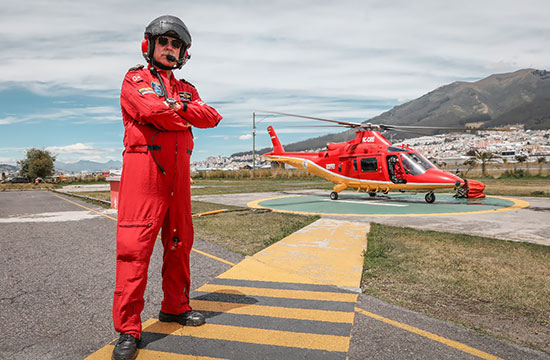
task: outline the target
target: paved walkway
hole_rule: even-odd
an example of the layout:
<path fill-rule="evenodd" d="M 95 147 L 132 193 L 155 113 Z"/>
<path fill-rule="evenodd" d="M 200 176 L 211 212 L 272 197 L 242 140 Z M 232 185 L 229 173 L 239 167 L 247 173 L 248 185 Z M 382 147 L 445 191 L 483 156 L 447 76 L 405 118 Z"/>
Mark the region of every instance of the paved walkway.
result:
<path fill-rule="evenodd" d="M 172 359 L 205 358 L 239 358 L 256 359 L 279 358 L 346 359 L 349 347 L 355 308 L 359 290 L 363 260 L 362 254 L 366 247 L 366 235 L 370 225 L 329 219 L 321 219 L 314 223 L 241 262 L 191 294 L 191 304 L 194 309 L 204 312 L 207 317 L 207 324 L 198 328 L 186 327 L 171 323 L 162 323 L 155 319 L 149 319 L 143 323 L 144 332 L 138 359 L 151 359 L 168 358 Z M 88 359 L 109 359 L 114 345 L 111 343 L 88 357 Z"/>

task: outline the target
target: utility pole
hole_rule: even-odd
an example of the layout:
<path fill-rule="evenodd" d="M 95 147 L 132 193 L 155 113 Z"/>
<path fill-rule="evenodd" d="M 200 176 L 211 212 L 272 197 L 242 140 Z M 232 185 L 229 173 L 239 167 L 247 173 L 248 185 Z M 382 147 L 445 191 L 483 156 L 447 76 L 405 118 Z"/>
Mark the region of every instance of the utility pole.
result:
<path fill-rule="evenodd" d="M 256 134 L 255 117 L 255 112 L 253 112 L 253 125 L 252 129 L 253 145 L 253 169 L 251 170 L 255 170 L 255 138 Z"/>
<path fill-rule="evenodd" d="M 254 111 L 253 113 L 253 123 L 252 127 L 253 147 L 253 169 L 251 170 L 255 170 L 255 162 L 256 164 L 255 157 L 255 146 L 256 126 L 256 115 Z M 274 115 L 270 114 L 265 114 L 259 113 L 260 116 L 264 116 L 261 118 L 260 118 L 258 122 L 260 122 L 264 120 L 268 117 L 272 117 Z"/>

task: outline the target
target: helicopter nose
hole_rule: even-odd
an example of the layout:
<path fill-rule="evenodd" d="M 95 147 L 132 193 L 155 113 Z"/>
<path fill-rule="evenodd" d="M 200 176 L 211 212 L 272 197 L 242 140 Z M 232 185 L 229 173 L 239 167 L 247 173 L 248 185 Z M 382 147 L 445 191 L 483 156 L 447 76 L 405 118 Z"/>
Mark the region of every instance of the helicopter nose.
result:
<path fill-rule="evenodd" d="M 437 181 L 441 183 L 453 184 L 457 186 L 463 183 L 463 180 L 457 176 L 454 175 L 450 173 L 437 169 L 438 170 L 432 169 L 435 170 L 432 174 L 432 176 L 437 177 Z"/>

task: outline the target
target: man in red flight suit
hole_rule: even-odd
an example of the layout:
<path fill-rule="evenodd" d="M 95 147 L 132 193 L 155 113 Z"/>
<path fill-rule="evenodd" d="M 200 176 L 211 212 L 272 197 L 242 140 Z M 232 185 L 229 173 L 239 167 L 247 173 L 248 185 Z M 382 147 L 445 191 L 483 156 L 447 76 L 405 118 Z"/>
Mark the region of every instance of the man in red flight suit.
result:
<path fill-rule="evenodd" d="M 177 80 L 171 70 L 181 68 L 189 57 L 188 50 L 191 45 L 191 36 L 185 24 L 177 17 L 166 15 L 153 20 L 146 28 L 142 49 L 149 66 L 137 66 L 129 70 L 124 79 L 121 91 L 121 106 L 125 130 L 124 141 L 123 168 L 120 185 L 117 230 L 117 249 L 116 282 L 113 304 L 113 319 L 115 330 L 121 334 L 113 351 L 113 359 L 135 359 L 142 330 L 140 314 L 144 306 L 144 297 L 149 261 L 158 232 L 162 228 L 161 238 L 164 249 L 162 273 L 162 286 L 164 295 L 159 316 L 159 321 L 176 322 L 189 326 L 204 325 L 205 319 L 203 315 L 191 309 L 189 302 L 190 275 L 189 256 L 193 241 L 193 230 L 190 202 L 190 157 L 193 147 L 193 139 L 190 127 L 208 128 L 216 126 L 222 118 L 216 110 L 203 102 L 194 86 L 184 80 Z"/>

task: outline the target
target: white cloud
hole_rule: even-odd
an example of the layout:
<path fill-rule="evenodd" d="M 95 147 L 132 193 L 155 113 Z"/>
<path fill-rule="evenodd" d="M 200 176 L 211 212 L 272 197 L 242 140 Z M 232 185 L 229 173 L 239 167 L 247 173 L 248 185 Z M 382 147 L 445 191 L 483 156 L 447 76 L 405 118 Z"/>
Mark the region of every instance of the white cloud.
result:
<path fill-rule="evenodd" d="M 55 146 L 49 146 L 45 148 L 57 157 L 57 160 L 65 162 L 75 162 L 79 160 L 88 160 L 92 161 L 105 162 L 109 160 L 121 160 L 120 155 L 122 151 L 122 148 L 99 147 L 95 144 L 76 143 L 74 144 Z"/>
<path fill-rule="evenodd" d="M 41 109 L 37 109 L 39 112 L 18 116 L 9 116 L 4 118 L 0 118 L 0 125 L 7 125 L 16 123 L 31 122 L 35 122 L 43 120 L 64 121 L 68 121 L 72 120 L 78 122 L 91 121 L 98 124 L 108 122 L 120 122 L 122 117 L 118 108 L 106 106 L 89 106 L 91 107 L 69 108 L 62 108 L 43 113 Z"/>
<path fill-rule="evenodd" d="M 275 0 L 268 2 L 252 2 L 245 0 L 194 2 L 158 2 L 151 13 L 151 2 L 139 0 L 49 3 L 39 0 L 9 3 L 0 14 L 0 47 L 6 50 L 0 65 L 0 90 L 9 89 L 15 84 L 52 99 L 60 108 L 43 109 L 31 108 L 30 113 L 2 113 L 0 105 L 0 126 L 49 120 L 69 121 L 82 124 L 104 124 L 122 121 L 118 107 L 69 106 L 60 102 L 76 94 L 91 94 L 112 100 L 118 98 L 122 79 L 128 67 L 144 62 L 139 48 L 145 25 L 157 15 L 170 13 L 182 16 L 193 36 L 192 59 L 177 75 L 196 84 L 204 101 L 214 103 L 224 118 L 218 129 L 208 130 L 196 144 L 196 154 L 204 147 L 212 154 L 237 150 L 244 142 L 228 145 L 224 142 L 212 140 L 210 134 L 234 138 L 252 130 L 252 111 L 263 109 L 357 122 L 371 118 L 398 104 L 418 97 L 442 85 L 459 80 L 479 79 L 493 73 L 514 71 L 525 67 L 550 68 L 550 47 L 544 45 L 550 37 L 550 23 L 547 19 L 550 3 L 544 0 L 506 1 L 497 0 L 450 2 L 431 0 L 382 2 L 378 0 L 306 1 Z M 302 120 L 279 118 L 256 119 L 258 131 L 264 131 L 268 124 L 286 132 L 292 141 L 307 138 L 308 133 L 316 135 L 339 130 L 315 128 L 300 131 L 284 127 L 293 123 L 304 124 Z"/>
<path fill-rule="evenodd" d="M 0 125 L 6 125 L 14 123 L 19 122 L 17 117 L 11 116 L 7 116 L 9 117 L 1 118 L 0 119 Z"/>
<path fill-rule="evenodd" d="M 46 147 L 46 151 L 47 150 L 53 153 L 60 154 L 74 153 L 83 154 L 88 154 L 93 153 L 98 151 L 91 146 L 86 144 L 81 143 L 77 143 L 75 144 L 68 145 L 62 146 L 52 146 Z"/>
<path fill-rule="evenodd" d="M 243 140 L 250 140 L 252 138 L 252 134 L 245 134 L 238 137 L 240 138 L 238 139 Z"/>
<path fill-rule="evenodd" d="M 0 157 L 0 164 L 16 165 L 18 159 L 16 159 L 8 157 Z"/>
<path fill-rule="evenodd" d="M 142 62 L 139 47 L 145 25 L 157 14 L 166 13 L 182 14 L 193 35 L 192 59 L 182 72 L 183 76 L 200 84 L 201 94 L 209 100 L 224 99 L 243 92 L 276 89 L 292 94 L 301 91 L 311 95 L 413 98 L 449 81 L 488 75 L 494 71 L 508 71 L 530 66 L 545 68 L 549 65 L 550 49 L 540 45 L 547 40 L 550 28 L 546 16 L 549 4 L 542 0 L 523 3 L 497 1 L 446 3 L 428 0 L 413 2 L 346 1 L 304 2 L 277 1 L 252 3 L 243 0 L 189 4 L 156 4 L 154 16 L 147 1 L 117 2 L 102 0 L 93 3 L 69 2 L 57 5 L 36 0 L 11 4 L 0 16 L 3 26 L 0 34 L 10 49 L 0 66 L 0 81 L 10 81 L 48 84 L 51 92 L 62 86 L 108 93 L 115 97 L 125 70 L 136 62 Z"/>

